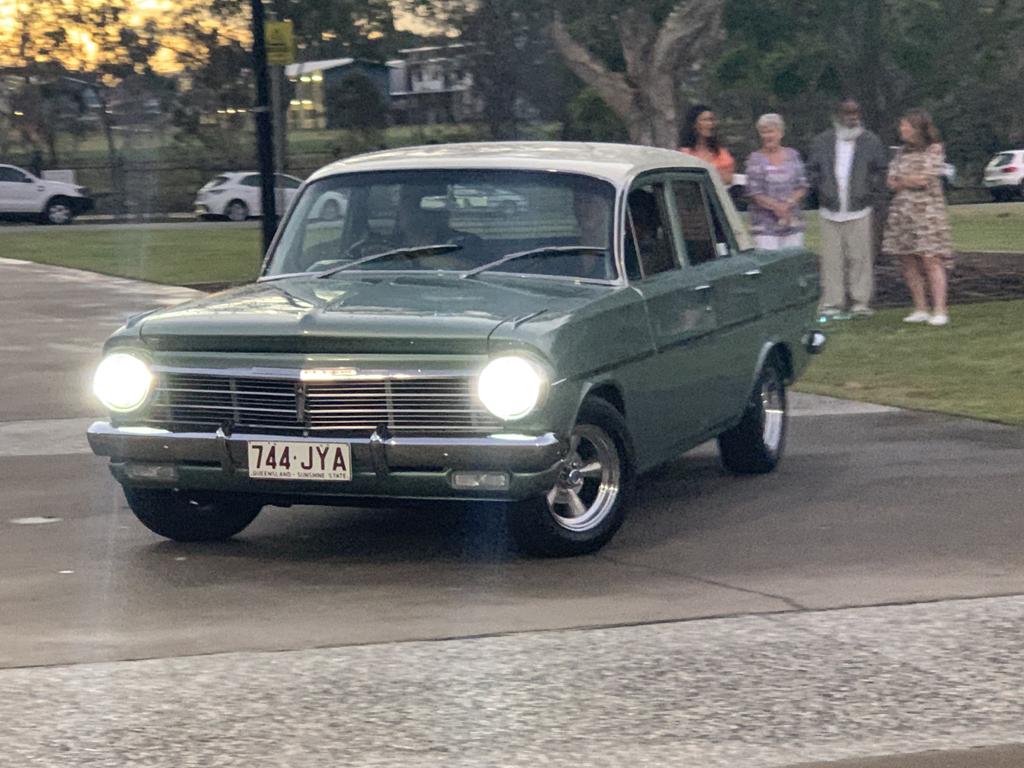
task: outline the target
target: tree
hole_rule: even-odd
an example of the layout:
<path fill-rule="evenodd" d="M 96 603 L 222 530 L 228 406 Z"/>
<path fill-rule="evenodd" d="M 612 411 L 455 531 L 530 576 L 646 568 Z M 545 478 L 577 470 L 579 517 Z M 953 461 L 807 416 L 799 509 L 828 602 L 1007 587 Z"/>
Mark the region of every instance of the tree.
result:
<path fill-rule="evenodd" d="M 178 132 L 176 139 L 182 143 L 197 140 L 228 166 L 249 165 L 253 160 L 253 150 L 250 144 L 238 141 L 238 135 L 248 129 L 248 109 L 254 100 L 254 85 L 251 53 L 238 41 L 223 37 L 218 30 L 196 25 L 189 28 L 188 34 L 191 45 L 187 60 L 188 68 L 183 87 L 176 100 L 172 121 Z"/>
<path fill-rule="evenodd" d="M 60 0 L 61 14 L 58 18 L 63 30 L 74 29 L 80 33 L 74 36 L 65 33 L 59 37 L 59 43 L 50 54 L 54 57 L 88 63 L 91 67 L 100 104 L 99 115 L 107 145 L 112 187 L 115 207 L 124 210 L 127 198 L 123 167 L 124 161 L 115 136 L 116 117 L 112 98 L 114 86 L 125 86 L 125 113 L 131 115 L 139 104 L 141 95 L 147 85 L 158 80 L 152 66 L 153 59 L 161 48 L 161 30 L 154 19 L 137 26 L 130 26 L 132 10 L 129 0 L 105 0 L 101 5 L 87 0 Z"/>
<path fill-rule="evenodd" d="M 628 133 L 622 121 L 610 109 L 593 89 L 585 87 L 573 98 L 568 107 L 562 135 L 564 140 L 602 142 L 619 142 L 628 141 Z"/>
<path fill-rule="evenodd" d="M 384 98 L 377 86 L 367 77 L 358 73 L 349 73 L 338 81 L 327 83 L 325 90 L 325 108 L 329 124 L 336 127 L 346 127 L 365 132 L 377 131 L 387 126 L 388 109 Z"/>
<path fill-rule="evenodd" d="M 395 53 L 397 35 L 394 25 L 394 15 L 391 0 L 269 0 L 268 7 L 278 18 L 293 20 L 296 41 L 307 59 L 349 56 L 382 60 Z"/>
<path fill-rule="evenodd" d="M 449 19 L 460 30 L 460 40 L 467 44 L 467 59 L 474 90 L 482 101 L 482 115 L 493 139 L 518 139 L 522 117 L 531 114 L 548 118 L 564 116 L 570 75 L 565 69 L 544 32 L 550 17 L 548 3 L 543 0 L 479 0 L 465 12 L 457 15 L 449 11 Z"/>
<path fill-rule="evenodd" d="M 762 111 L 778 111 L 786 114 L 791 137 L 799 142 L 826 125 L 833 104 L 841 95 L 853 95 L 861 102 L 867 124 L 893 143 L 897 140 L 895 128 L 898 116 L 909 107 L 924 106 L 933 112 L 956 157 L 979 160 L 1007 140 L 1024 137 L 1019 103 L 1024 95 L 1019 39 L 1024 29 L 1024 3 L 1020 0 L 822 0 L 813 4 L 802 0 L 728 0 L 724 14 L 729 43 L 716 68 L 722 96 L 745 106 L 750 122 Z"/>
<path fill-rule="evenodd" d="M 604 56 L 578 41 L 591 38 L 573 34 L 573 23 L 567 23 L 561 13 L 550 23 L 549 32 L 556 47 L 572 71 L 597 92 L 626 126 L 631 139 L 637 143 L 673 148 L 677 144 L 679 103 L 681 98 L 693 99 L 700 93 L 700 85 L 712 57 L 723 40 L 722 16 L 723 0 L 678 0 L 670 4 L 656 0 L 632 3 L 620 10 L 613 10 L 611 2 L 573 3 L 577 27 L 592 23 L 595 14 L 611 18 L 621 52 L 621 61 L 608 49 L 607 37 L 604 42 Z"/>

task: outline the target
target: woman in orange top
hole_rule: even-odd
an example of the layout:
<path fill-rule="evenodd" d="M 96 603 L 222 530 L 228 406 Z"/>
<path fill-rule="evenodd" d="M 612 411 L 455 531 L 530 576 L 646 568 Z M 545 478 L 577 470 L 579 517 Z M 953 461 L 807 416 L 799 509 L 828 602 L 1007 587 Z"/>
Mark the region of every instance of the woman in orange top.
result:
<path fill-rule="evenodd" d="M 735 160 L 728 150 L 720 146 L 717 134 L 717 119 L 713 111 L 706 105 L 696 104 L 688 110 L 681 132 L 681 142 L 680 151 L 708 162 L 718 170 L 724 184 L 728 187 L 732 182 L 735 169 Z"/>

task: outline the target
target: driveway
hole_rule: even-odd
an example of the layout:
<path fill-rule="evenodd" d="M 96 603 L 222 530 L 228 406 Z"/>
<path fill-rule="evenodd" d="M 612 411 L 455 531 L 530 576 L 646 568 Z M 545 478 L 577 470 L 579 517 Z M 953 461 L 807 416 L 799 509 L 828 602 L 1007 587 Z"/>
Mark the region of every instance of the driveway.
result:
<path fill-rule="evenodd" d="M 237 540 L 224 544 L 184 545 L 159 540 L 133 519 L 102 461 L 88 453 L 81 433 L 98 408 L 85 393 L 103 337 L 136 310 L 189 298 L 191 292 L 0 259 L 0 365 L 0 611 L 0 751 L 20 765 L 79 765 L 179 765 L 187 753 L 201 764 L 278 765 L 791 765 L 811 761 L 993 746 L 970 765 L 998 765 L 1020 740 L 1021 621 L 1024 617 L 1023 431 L 986 423 L 811 397 L 795 397 L 786 460 L 771 477 L 735 478 L 722 472 L 711 444 L 643 478 L 631 517 L 612 544 L 595 557 L 549 561 L 523 559 L 509 549 L 500 517 L 484 511 L 269 509 Z"/>

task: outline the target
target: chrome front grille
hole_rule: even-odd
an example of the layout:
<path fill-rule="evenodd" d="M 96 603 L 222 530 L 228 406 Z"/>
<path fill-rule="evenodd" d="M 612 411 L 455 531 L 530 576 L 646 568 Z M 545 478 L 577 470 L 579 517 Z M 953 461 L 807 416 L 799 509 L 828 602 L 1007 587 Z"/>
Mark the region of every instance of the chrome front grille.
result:
<path fill-rule="evenodd" d="M 390 377 L 303 382 L 297 378 L 273 378 L 167 371 L 158 373 L 157 389 L 146 420 L 151 425 L 174 429 L 213 430 L 222 425 L 243 431 L 292 434 L 369 433 L 384 428 L 394 433 L 490 433 L 501 426 L 473 395 L 469 376 Z"/>

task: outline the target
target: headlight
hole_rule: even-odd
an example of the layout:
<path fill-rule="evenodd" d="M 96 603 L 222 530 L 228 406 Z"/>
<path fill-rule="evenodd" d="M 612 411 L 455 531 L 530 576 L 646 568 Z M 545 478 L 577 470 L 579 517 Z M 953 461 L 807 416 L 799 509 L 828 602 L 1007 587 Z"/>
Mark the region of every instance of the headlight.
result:
<path fill-rule="evenodd" d="M 485 407 L 494 415 L 504 420 L 515 420 L 528 415 L 537 405 L 547 385 L 547 377 L 539 366 L 522 357 L 509 356 L 497 358 L 486 365 L 478 378 L 478 394 Z"/>
<path fill-rule="evenodd" d="M 93 391 L 105 406 L 112 411 L 125 412 L 137 409 L 144 403 L 148 396 L 153 383 L 153 376 L 147 364 L 139 358 L 131 354 L 121 353 L 112 353 L 103 359 L 96 370 L 93 381 Z"/>

